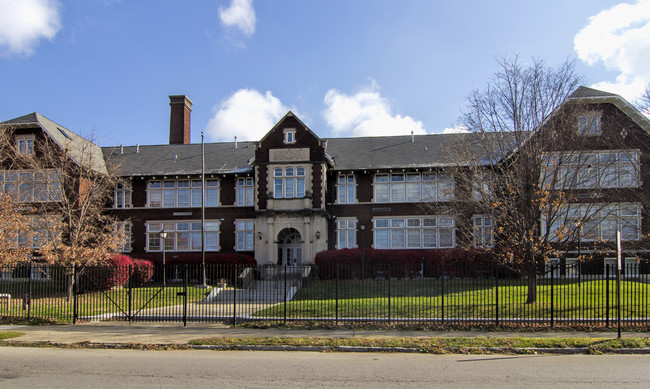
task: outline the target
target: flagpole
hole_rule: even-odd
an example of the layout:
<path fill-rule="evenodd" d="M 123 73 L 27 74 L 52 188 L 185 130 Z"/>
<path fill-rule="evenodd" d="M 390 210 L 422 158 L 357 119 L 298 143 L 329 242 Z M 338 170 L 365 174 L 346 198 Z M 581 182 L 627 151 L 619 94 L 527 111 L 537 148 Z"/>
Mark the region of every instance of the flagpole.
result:
<path fill-rule="evenodd" d="M 202 130 L 201 135 L 201 176 L 202 182 L 201 189 L 202 187 L 201 216 L 201 239 L 202 261 L 202 284 L 205 288 L 207 286 L 206 277 L 205 246 L 205 197 L 206 193 L 205 186 L 205 161 L 204 138 L 204 134 Z"/>

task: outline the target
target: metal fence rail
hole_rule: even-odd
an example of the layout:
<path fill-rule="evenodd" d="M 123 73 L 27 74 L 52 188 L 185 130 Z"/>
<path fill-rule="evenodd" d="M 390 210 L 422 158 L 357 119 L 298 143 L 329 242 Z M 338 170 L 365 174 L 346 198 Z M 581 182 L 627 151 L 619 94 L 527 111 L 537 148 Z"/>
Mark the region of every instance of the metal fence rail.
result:
<path fill-rule="evenodd" d="M 534 287 L 536 294 L 535 302 L 527 303 L 530 285 L 527 278 L 505 268 L 484 265 L 366 264 L 361 269 L 355 264 L 334 264 L 323 267 L 307 266 L 295 267 L 224 265 L 176 264 L 156 268 L 144 278 L 132 266 L 114 267 L 84 267 L 33 265 L 0 267 L 0 317 L 19 319 L 40 318 L 65 323 L 99 320 L 187 322 L 227 322 L 235 325 L 247 321 L 259 321 L 273 323 L 304 322 L 341 324 L 362 323 L 421 325 L 486 325 L 520 327 L 572 327 L 609 328 L 621 323 L 623 327 L 649 327 L 649 276 L 647 264 L 627 263 L 620 273 L 611 265 L 596 261 L 576 264 L 552 264 L 538 274 Z M 207 282 L 203 285 L 203 271 Z"/>

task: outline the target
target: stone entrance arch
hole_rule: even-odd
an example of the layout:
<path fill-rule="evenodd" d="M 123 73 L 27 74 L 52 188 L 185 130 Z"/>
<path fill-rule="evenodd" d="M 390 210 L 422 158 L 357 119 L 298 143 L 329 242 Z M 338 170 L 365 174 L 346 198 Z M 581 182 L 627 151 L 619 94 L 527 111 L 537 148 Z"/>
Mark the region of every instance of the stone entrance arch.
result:
<path fill-rule="evenodd" d="M 280 266 L 300 266 L 302 263 L 302 255 L 304 242 L 299 231 L 293 228 L 285 228 L 279 232 L 277 241 L 278 243 L 278 260 L 277 264 Z"/>

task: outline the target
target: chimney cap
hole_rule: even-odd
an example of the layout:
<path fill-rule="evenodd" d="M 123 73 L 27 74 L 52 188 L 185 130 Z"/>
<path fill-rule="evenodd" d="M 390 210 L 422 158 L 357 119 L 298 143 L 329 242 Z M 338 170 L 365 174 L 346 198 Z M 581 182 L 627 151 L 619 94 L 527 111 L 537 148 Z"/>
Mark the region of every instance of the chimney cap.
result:
<path fill-rule="evenodd" d="M 169 95 L 170 102 L 170 106 L 172 104 L 178 104 L 183 103 L 187 104 L 190 109 L 193 104 L 192 100 L 186 95 Z"/>

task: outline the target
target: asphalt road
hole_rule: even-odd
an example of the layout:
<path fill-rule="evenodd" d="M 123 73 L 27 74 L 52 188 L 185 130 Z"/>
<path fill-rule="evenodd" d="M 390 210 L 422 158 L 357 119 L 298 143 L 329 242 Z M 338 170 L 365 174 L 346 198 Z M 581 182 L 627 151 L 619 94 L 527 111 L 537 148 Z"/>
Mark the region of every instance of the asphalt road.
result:
<path fill-rule="evenodd" d="M 418 388 L 442 387 L 467 388 L 541 387 L 545 388 L 568 387 L 573 388 L 601 386 L 606 387 L 650 387 L 650 356 L 638 355 L 563 356 L 557 355 L 503 356 L 348 353 L 204 351 L 156 351 L 25 348 L 0 347 L 0 388 L 61 388 L 82 387 L 105 388 L 125 387 L 250 388 L 373 388 L 381 387 Z"/>

